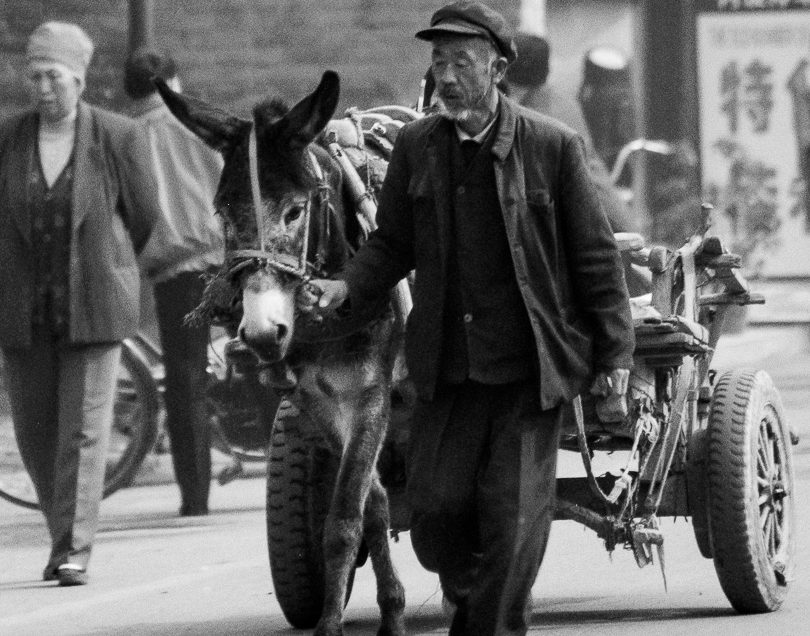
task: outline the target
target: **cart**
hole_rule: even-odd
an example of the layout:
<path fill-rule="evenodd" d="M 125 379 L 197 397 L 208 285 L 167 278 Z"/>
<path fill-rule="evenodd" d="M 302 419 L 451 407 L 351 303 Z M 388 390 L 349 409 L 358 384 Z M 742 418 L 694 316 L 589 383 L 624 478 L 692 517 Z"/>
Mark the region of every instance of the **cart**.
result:
<path fill-rule="evenodd" d="M 663 517 L 691 517 L 698 548 L 704 557 L 713 559 L 721 587 L 733 607 L 742 614 L 776 611 L 784 601 L 791 578 L 794 549 L 794 509 L 791 437 L 778 392 L 766 372 L 754 369 L 738 369 L 718 374 L 710 366 L 729 306 L 764 302 L 739 274 L 740 258 L 727 252 L 718 237 L 707 235 L 710 206 L 704 206 L 705 226 L 678 250 L 646 246 L 638 234 L 616 234 L 629 277 L 645 283 L 650 292 L 631 299 L 637 345 L 626 404 L 613 405 L 611 421 L 600 420 L 601 406 L 585 396 L 573 402 L 561 438 L 560 451 L 580 453 L 586 477 L 557 479 L 557 519 L 574 520 L 594 530 L 609 552 L 618 547 L 630 548 L 640 568 L 658 561 L 664 573 L 664 537 L 659 520 Z M 283 401 L 274 423 L 268 470 L 267 523 L 271 570 L 278 601 L 291 625 L 304 629 L 316 625 L 323 601 L 322 529 L 330 495 L 321 487 L 331 458 L 300 436 L 299 415 L 290 404 Z M 393 393 L 393 417 L 378 468 L 391 500 L 392 535 L 408 529 L 408 511 L 405 499 L 405 458 L 411 402 L 406 391 Z M 623 466 L 616 472 L 595 476 L 591 464 L 594 453 L 605 451 L 621 456 Z M 357 566 L 366 560 L 362 549 Z"/>

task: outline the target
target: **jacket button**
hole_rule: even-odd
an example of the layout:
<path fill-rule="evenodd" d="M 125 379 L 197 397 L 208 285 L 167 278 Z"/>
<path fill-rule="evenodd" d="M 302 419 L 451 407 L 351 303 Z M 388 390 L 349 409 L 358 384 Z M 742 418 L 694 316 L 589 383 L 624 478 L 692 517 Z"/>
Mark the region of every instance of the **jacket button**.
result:
<path fill-rule="evenodd" d="M 464 313 L 463 319 L 465 323 L 469 323 L 472 322 L 473 318 L 472 314 L 470 313 L 466 313 L 465 315 Z"/>
<path fill-rule="evenodd" d="M 459 186 L 457 189 L 457 193 L 460 197 L 461 196 L 465 194 L 465 190 L 464 186 Z"/>

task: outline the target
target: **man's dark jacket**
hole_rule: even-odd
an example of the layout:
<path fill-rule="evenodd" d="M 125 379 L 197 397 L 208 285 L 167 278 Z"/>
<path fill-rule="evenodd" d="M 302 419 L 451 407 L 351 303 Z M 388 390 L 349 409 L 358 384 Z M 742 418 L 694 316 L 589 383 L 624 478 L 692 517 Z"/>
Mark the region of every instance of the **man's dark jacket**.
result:
<path fill-rule="evenodd" d="M 582 392 L 595 369 L 631 368 L 634 336 L 621 258 L 586 165 L 582 141 L 578 134 L 556 121 L 522 107 L 501 95 L 499 120 L 493 147 L 495 178 L 514 270 L 535 337 L 542 408 L 552 407 Z M 352 305 L 380 295 L 413 269 L 415 273 L 414 302 L 407 329 L 406 357 L 410 376 L 421 396 L 429 400 L 434 393 L 439 367 L 452 209 L 450 142 L 456 131 L 453 123 L 439 116 L 429 116 L 406 125 L 399 133 L 379 200 L 378 227 L 340 276 L 348 283 Z"/>
<path fill-rule="evenodd" d="M 136 332 L 139 320 L 139 272 L 136 255 L 146 243 L 158 212 L 157 188 L 151 172 L 146 135 L 139 123 L 80 101 L 78 113 L 73 162 L 74 177 L 71 198 L 71 236 L 69 276 L 70 317 L 69 342 L 81 344 L 118 341 Z M 27 190 L 32 145 L 37 141 L 37 115 L 29 112 L 0 121 L 0 345 L 6 347 L 29 347 L 32 338 L 33 260 L 34 246 L 31 242 L 31 222 Z"/>

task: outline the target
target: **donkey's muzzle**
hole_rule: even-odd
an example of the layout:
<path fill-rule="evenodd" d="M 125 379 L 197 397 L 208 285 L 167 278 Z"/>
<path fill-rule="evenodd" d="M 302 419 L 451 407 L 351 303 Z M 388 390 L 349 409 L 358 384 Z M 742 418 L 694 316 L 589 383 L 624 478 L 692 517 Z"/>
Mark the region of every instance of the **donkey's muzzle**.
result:
<path fill-rule="evenodd" d="M 252 333 L 243 325 L 239 327 L 238 332 L 239 337 L 242 342 L 259 357 L 262 362 L 276 362 L 283 358 L 286 351 L 286 346 L 288 331 L 288 326 L 280 325 L 265 326 L 260 333 Z"/>
<path fill-rule="evenodd" d="M 226 342 L 224 349 L 224 355 L 227 363 L 232 366 L 241 371 L 253 370 L 258 372 L 260 360 L 256 353 L 239 338 L 234 338 Z"/>

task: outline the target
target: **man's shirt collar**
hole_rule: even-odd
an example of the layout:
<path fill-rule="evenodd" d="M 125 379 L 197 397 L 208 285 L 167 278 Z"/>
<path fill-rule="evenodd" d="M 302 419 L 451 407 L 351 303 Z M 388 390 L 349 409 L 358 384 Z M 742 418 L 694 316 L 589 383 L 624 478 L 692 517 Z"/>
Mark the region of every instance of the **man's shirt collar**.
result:
<path fill-rule="evenodd" d="M 484 140 L 498 119 L 498 115 L 500 110 L 500 98 L 499 91 L 496 90 L 497 101 L 496 102 L 496 110 L 492 118 L 485 128 L 475 136 L 471 136 L 459 127 L 457 123 L 454 125 L 459 141 L 462 142 L 467 140 L 471 140 L 479 144 L 483 143 Z"/>

